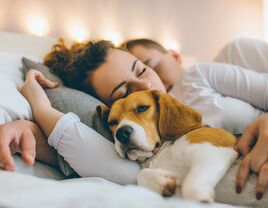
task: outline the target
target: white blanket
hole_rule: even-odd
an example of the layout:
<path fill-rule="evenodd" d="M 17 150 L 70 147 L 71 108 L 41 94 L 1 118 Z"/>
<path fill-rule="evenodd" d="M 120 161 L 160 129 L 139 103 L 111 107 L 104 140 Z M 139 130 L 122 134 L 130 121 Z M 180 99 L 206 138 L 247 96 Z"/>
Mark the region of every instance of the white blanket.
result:
<path fill-rule="evenodd" d="M 61 181 L 57 181 L 46 179 L 41 179 L 33 176 L 29 176 L 16 173 L 11 173 L 3 171 L 0 171 L 0 182 L 1 186 L 0 191 L 0 207 L 21 207 L 34 208 L 51 207 L 55 208 L 59 207 L 66 208 L 75 208 L 85 207 L 102 208 L 106 207 L 127 208 L 142 207 L 140 208 L 150 207 L 155 208 L 160 207 L 201 208 L 205 207 L 218 208 L 231 208 L 232 206 L 220 204 L 213 204 L 209 205 L 201 204 L 197 204 L 190 202 L 184 201 L 178 198 L 174 198 L 166 199 L 157 194 L 142 187 L 134 186 L 135 185 L 122 186 L 112 183 L 100 178 L 89 178 L 73 179 Z"/>

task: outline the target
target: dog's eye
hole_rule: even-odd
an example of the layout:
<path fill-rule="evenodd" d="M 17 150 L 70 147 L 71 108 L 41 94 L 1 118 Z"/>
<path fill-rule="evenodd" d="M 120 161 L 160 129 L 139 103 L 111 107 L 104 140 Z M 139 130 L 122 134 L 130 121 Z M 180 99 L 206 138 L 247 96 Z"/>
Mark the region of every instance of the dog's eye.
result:
<path fill-rule="evenodd" d="M 150 106 L 138 106 L 136 109 L 137 112 L 143 112 L 147 110 L 147 108 L 148 110 Z"/>
<path fill-rule="evenodd" d="M 114 126 L 118 124 L 118 121 L 116 120 L 111 120 L 108 124 L 110 127 Z"/>

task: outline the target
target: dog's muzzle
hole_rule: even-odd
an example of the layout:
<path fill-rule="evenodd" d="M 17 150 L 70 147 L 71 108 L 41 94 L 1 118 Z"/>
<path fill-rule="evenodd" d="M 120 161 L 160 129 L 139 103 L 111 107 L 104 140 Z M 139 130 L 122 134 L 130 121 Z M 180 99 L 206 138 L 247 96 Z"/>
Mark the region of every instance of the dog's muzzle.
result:
<path fill-rule="evenodd" d="M 116 132 L 116 137 L 119 142 L 125 145 L 129 144 L 130 139 L 131 135 L 133 132 L 134 131 L 132 127 L 128 125 L 123 125 L 125 126 L 121 126 Z"/>

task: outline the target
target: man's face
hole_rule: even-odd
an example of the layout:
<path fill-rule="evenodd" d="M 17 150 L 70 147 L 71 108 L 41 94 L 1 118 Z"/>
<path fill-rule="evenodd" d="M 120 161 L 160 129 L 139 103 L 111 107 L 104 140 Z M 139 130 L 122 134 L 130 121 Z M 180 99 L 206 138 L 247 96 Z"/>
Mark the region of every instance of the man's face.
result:
<path fill-rule="evenodd" d="M 150 89 L 158 90 L 164 92 L 166 92 L 165 88 L 161 80 L 154 70 L 144 64 L 135 57 L 129 53 L 118 49 L 110 49 L 108 54 L 106 63 L 102 64 L 99 68 L 89 74 L 91 83 L 99 99 L 108 105 L 110 105 L 116 100 L 120 98 L 125 97 L 129 94 L 135 91 Z"/>
<path fill-rule="evenodd" d="M 182 69 L 180 55 L 174 51 L 169 50 L 166 54 L 156 49 L 147 48 L 141 45 L 135 45 L 137 46 L 132 47 L 130 52 L 145 64 L 152 68 L 159 76 L 164 84 L 165 87 L 167 91 L 170 91 L 172 87 L 175 83 L 176 81 L 179 77 Z"/>

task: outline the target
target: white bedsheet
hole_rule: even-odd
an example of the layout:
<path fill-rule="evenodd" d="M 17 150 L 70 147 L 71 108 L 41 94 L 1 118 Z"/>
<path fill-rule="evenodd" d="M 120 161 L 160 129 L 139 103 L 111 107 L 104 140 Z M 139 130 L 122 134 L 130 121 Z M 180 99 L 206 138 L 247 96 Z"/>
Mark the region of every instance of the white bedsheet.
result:
<path fill-rule="evenodd" d="M 101 208 L 108 207 L 125 208 L 140 207 L 144 208 L 149 207 L 155 208 L 162 207 L 191 208 L 201 208 L 205 207 L 218 208 L 230 208 L 233 207 L 229 205 L 215 204 L 208 205 L 202 204 L 196 204 L 192 202 L 183 201 L 178 198 L 174 198 L 166 199 L 157 194 L 142 187 L 134 186 L 135 185 L 122 186 L 112 183 L 100 178 L 85 178 L 60 181 L 39 178 L 16 173 L 0 171 L 0 182 L 1 186 L 0 191 L 0 207 L 23 207 L 32 208 L 52 207 L 73 208 L 88 207 Z"/>

